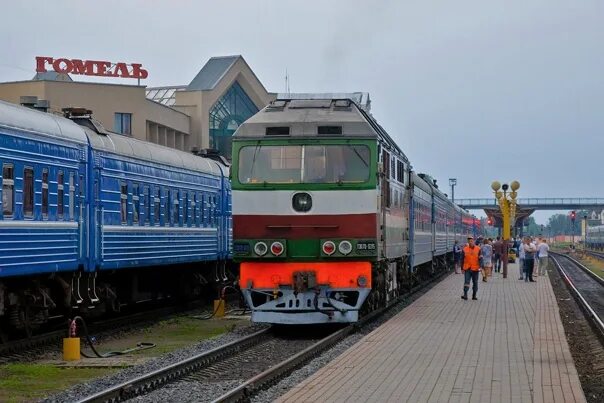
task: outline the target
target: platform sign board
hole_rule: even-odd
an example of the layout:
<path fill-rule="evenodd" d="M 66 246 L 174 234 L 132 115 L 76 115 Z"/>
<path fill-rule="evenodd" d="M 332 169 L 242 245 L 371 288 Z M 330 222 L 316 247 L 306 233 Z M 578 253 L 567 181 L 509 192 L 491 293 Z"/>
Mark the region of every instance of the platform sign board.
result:
<path fill-rule="evenodd" d="M 142 64 L 118 62 L 114 63 L 106 61 L 58 58 L 39 56 L 36 59 L 36 72 L 40 73 L 44 73 L 51 69 L 56 72 L 62 74 L 70 74 L 91 76 L 112 77 L 140 79 L 146 79 L 148 76 L 148 71 L 142 68 Z"/>

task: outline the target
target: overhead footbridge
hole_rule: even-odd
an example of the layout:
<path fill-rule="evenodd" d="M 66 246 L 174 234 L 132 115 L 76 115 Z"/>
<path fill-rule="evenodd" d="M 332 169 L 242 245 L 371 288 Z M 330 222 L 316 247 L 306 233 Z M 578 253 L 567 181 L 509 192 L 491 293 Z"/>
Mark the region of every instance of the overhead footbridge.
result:
<path fill-rule="evenodd" d="M 516 210 L 516 222 L 520 222 L 532 214 L 535 210 L 604 210 L 604 198 L 577 197 L 575 198 L 518 198 Z M 495 219 L 495 226 L 501 226 L 501 214 L 498 202 L 494 197 L 489 198 L 478 198 L 456 199 L 455 203 L 467 210 L 484 210 L 487 216 Z M 515 222 L 511 226 L 516 226 Z"/>

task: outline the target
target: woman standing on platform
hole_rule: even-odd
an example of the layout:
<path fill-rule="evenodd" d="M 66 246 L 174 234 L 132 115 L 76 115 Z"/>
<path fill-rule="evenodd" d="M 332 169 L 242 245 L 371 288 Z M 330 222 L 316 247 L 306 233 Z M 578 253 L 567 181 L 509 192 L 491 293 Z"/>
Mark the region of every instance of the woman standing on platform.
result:
<path fill-rule="evenodd" d="M 493 274 L 491 272 L 493 264 L 493 247 L 491 244 L 491 239 L 484 239 L 484 243 L 481 247 L 481 264 L 483 273 L 483 277 L 482 281 L 487 283 L 487 279 Z"/>

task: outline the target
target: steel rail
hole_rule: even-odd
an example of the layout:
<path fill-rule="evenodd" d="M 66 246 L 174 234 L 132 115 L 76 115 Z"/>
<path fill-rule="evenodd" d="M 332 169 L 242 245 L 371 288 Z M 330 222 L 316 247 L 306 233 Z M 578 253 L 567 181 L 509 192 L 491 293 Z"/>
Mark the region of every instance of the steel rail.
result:
<path fill-rule="evenodd" d="M 590 276 L 601 285 L 604 286 L 604 279 L 592 271 L 580 262 L 568 255 L 562 255 L 565 257 L 570 260 L 576 265 Z M 604 258 L 604 256 L 600 254 L 599 258 Z"/>
<path fill-rule="evenodd" d="M 561 263 L 555 258 L 556 254 L 559 259 L 561 255 L 565 257 L 567 256 L 552 252 L 552 259 L 557 267 L 558 270 L 562 276 L 575 297 L 589 317 L 591 318 L 593 323 L 601 333 L 600 336 L 604 338 L 604 323 L 603 321 L 594 310 L 583 296 L 580 291 L 576 288 L 572 281 L 566 272 L 562 267 Z M 583 269 L 579 262 L 577 266 L 583 270 L 589 271 L 587 268 Z M 568 258 L 571 262 L 575 263 L 574 259 Z"/>
<path fill-rule="evenodd" d="M 84 398 L 78 401 L 79 403 L 98 402 L 119 402 L 146 393 L 172 381 L 184 377 L 190 373 L 201 369 L 227 356 L 234 354 L 262 341 L 271 329 L 267 328 L 250 335 L 202 353 L 143 375 Z"/>

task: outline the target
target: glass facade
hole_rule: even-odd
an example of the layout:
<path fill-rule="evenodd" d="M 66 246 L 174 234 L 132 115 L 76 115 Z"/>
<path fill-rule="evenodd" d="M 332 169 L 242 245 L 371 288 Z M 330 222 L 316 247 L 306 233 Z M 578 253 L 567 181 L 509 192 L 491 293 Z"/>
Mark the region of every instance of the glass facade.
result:
<path fill-rule="evenodd" d="M 259 111 L 255 105 L 236 80 L 233 85 L 227 91 L 212 107 L 209 112 L 210 147 L 218 150 L 220 154 L 231 160 L 232 147 L 231 142 L 231 137 L 240 124 Z"/>

